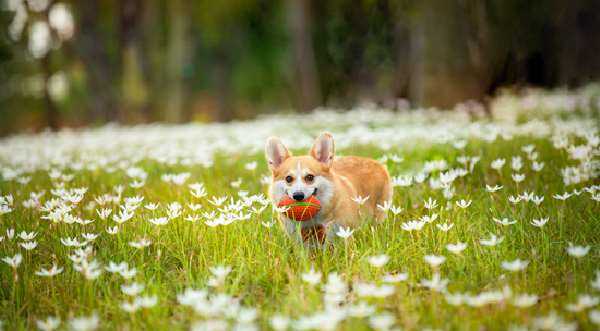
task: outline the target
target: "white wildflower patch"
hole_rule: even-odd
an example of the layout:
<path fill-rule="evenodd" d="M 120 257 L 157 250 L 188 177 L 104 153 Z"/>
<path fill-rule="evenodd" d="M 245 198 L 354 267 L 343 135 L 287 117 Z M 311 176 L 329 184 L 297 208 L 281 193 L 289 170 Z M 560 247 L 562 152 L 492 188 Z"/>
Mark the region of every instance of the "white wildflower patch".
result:
<path fill-rule="evenodd" d="M 217 124 L 110 126 L 16 135 L 0 139 L 0 273 L 3 307 L 0 316 L 4 329 L 77 330 L 131 329 L 250 330 L 373 329 L 378 330 L 429 329 L 433 326 L 449 329 L 574 330 L 600 326 L 597 224 L 600 195 L 600 139 L 596 115 L 600 106 L 597 87 L 572 91 L 529 91 L 521 95 L 503 94 L 490 100 L 491 117 L 479 120 L 463 105 L 454 111 L 423 109 L 393 112 L 364 106 L 344 113 L 323 108 L 308 115 L 271 115 L 248 121 Z M 335 160 L 360 150 L 360 155 L 378 159 L 389 171 L 391 199 L 362 188 L 371 184 L 369 175 L 352 187 L 340 179 L 349 191 L 343 195 L 323 183 L 338 168 L 325 169 L 314 178 L 321 185 L 314 191 L 322 206 L 315 219 L 290 223 L 280 216 L 288 209 L 271 200 L 280 174 L 271 171 L 262 154 L 267 137 L 278 134 L 295 156 L 311 149 L 315 133 L 327 130 L 335 136 Z M 325 242 L 317 248 L 304 242 L 303 235 L 313 230 Z M 332 211 L 333 203 L 357 212 L 356 218 Z"/>

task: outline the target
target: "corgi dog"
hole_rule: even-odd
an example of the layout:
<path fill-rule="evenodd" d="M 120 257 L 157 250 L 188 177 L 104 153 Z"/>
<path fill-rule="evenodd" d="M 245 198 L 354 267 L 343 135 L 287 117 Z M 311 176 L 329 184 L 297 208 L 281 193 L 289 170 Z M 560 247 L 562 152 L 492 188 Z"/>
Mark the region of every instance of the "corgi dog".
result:
<path fill-rule="evenodd" d="M 329 133 L 323 133 L 316 140 L 308 155 L 293 156 L 277 136 L 269 138 L 266 143 L 265 152 L 269 167 L 272 173 L 272 180 L 269 191 L 270 198 L 276 207 L 283 198 L 289 197 L 300 202 L 314 194 L 320 202 L 321 208 L 312 219 L 300 222 L 287 218 L 284 212 L 279 214 L 288 234 L 304 243 L 313 242 L 321 245 L 333 238 L 340 227 L 357 227 L 366 216 L 381 220 L 385 218 L 386 213 L 376 207 L 391 202 L 393 190 L 387 168 L 376 160 L 354 156 L 335 157 L 334 137 Z"/>

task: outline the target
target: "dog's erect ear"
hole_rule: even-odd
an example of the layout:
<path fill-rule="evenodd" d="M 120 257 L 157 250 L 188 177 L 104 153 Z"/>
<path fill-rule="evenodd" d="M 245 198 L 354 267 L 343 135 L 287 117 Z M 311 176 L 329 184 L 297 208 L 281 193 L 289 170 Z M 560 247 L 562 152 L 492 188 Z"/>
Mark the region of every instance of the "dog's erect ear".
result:
<path fill-rule="evenodd" d="M 310 155 L 320 162 L 324 164 L 328 167 L 330 167 L 332 163 L 335 153 L 335 149 L 333 136 L 330 133 L 326 132 L 320 135 L 316 140 L 310 152 Z"/>
<path fill-rule="evenodd" d="M 265 152 L 267 161 L 271 170 L 274 170 L 280 166 L 287 158 L 291 156 L 290 152 L 288 150 L 284 145 L 279 138 L 275 137 L 271 137 L 267 139 L 265 148 Z"/>

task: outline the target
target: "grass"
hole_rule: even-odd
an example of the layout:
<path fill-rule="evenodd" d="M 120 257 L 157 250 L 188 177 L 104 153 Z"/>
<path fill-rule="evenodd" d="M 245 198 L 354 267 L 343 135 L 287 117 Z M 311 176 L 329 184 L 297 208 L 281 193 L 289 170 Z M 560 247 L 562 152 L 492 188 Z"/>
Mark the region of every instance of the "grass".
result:
<path fill-rule="evenodd" d="M 595 329 L 586 312 L 567 312 L 564 308 L 567 303 L 575 302 L 580 294 L 594 294 L 590 284 L 599 267 L 600 207 L 587 192 L 560 202 L 551 195 L 590 186 L 593 180 L 565 188 L 560 173 L 566 165 L 575 164 L 564 151 L 555 149 L 547 138 L 517 137 L 509 141 L 500 139 L 492 143 L 474 139 L 469 141 L 465 150 L 459 150 L 447 144 L 416 144 L 383 152 L 375 146 L 358 146 L 338 151 L 345 155 L 354 154 L 378 158 L 387 153 L 396 153 L 405 157 L 402 163 L 387 162 L 391 175 L 420 171 L 426 161 L 444 159 L 453 167 L 460 167 L 457 158 L 462 155 L 481 156 L 471 173 L 454 181 L 455 195 L 448 205 L 440 190 L 434 190 L 427 183 L 395 188 L 393 203 L 405 209 L 398 216 L 390 214 L 385 222 L 377 224 L 367 219 L 346 242 L 339 238 L 329 249 L 310 251 L 290 240 L 277 224 L 269 228 L 260 224 L 276 217 L 270 208 L 246 221 L 238 221 L 226 226 L 210 227 L 200 221 L 193 223 L 179 217 L 162 226 L 151 225 L 146 219 L 165 215 L 164 207 L 175 200 L 184 206 L 184 215 L 189 214 L 188 203 L 195 202 L 203 206 L 202 211 L 216 210 L 206 198 L 225 195 L 237 198 L 238 190 L 229 184 L 241 177 L 241 188 L 253 194 L 268 193 L 260 178 L 268 171 L 262 154 L 219 155 L 210 168 L 175 165 L 169 166 L 145 159 L 137 164 L 149 174 L 146 184 L 138 190 L 126 185 L 132 181 L 123 171 L 80 170 L 66 187 L 88 187 L 88 192 L 72 213 L 95 222 L 86 225 L 54 223 L 41 219 L 42 211 L 20 207 L 31 191 L 47 190 L 42 202 L 50 198 L 49 190 L 58 183 L 49 179 L 46 171 L 36 171 L 25 186 L 13 181 L 0 181 L 0 192 L 15 196 L 14 211 L 0 216 L 0 230 L 37 231 L 38 248 L 27 252 L 18 245 L 22 240 L 5 238 L 0 244 L 1 257 L 22 253 L 24 262 L 16 269 L 18 280 L 14 280 L 13 271 L 6 263 L 0 265 L 0 316 L 7 330 L 35 329 L 35 320 L 57 315 L 63 320 L 98 313 L 101 330 L 187 330 L 193 322 L 202 319 L 189 308 L 178 304 L 176 296 L 187 288 L 206 288 L 211 266 L 226 265 L 233 268 L 224 285 L 209 291 L 228 293 L 240 299 L 244 306 L 253 307 L 259 310 L 257 323 L 260 328 L 269 328 L 269 318 L 275 314 L 283 314 L 295 319 L 324 309 L 322 285 L 312 286 L 302 282 L 301 275 L 312 267 L 326 275 L 336 271 L 350 284 L 359 280 L 380 284 L 385 272 L 408 272 L 409 280 L 395 284 L 395 292 L 391 297 L 360 299 L 351 289 L 349 302 L 365 301 L 375 306 L 377 312 L 391 312 L 396 318 L 396 326 L 409 330 L 429 328 L 449 330 L 504 330 L 514 325 L 531 325 L 534 319 L 554 311 L 567 320 L 577 323 L 581 329 Z M 62 246 L 59 238 L 80 237 L 81 233 L 101 234 L 89 246 L 94 248 L 93 258 L 105 266 L 110 261 L 126 261 L 138 270 L 134 280 L 147 286 L 143 293 L 158 296 L 158 305 L 129 314 L 119 306 L 126 298 L 119 286 L 132 282 L 105 271 L 96 280 L 87 280 L 73 268 L 69 257 L 74 248 Z M 420 279 L 432 277 L 433 270 L 422 258 L 429 254 L 444 255 L 448 259 L 439 268 L 440 275 L 449 280 L 448 293 L 467 292 L 473 294 L 510 287 L 514 294 L 528 293 L 540 296 L 538 304 L 528 308 L 516 308 L 506 300 L 478 307 L 448 305 L 443 294 L 419 286 Z M 154 212 L 139 207 L 134 217 L 120 226 L 118 235 L 108 235 L 105 228 L 116 224 L 111 220 L 100 220 L 93 207 L 84 208 L 98 196 L 110 192 L 119 184 L 125 187 L 123 197 L 141 195 L 145 202 L 157 202 L 162 206 Z M 402 223 L 432 213 L 422 206 L 429 197 L 438 201 L 438 220 L 415 232 L 402 231 Z M 540 172 L 533 172 L 521 147 L 533 143 L 546 167 Z M 511 177 L 510 158 L 516 155 L 523 156 L 525 180 L 517 185 Z M 539 207 L 531 202 L 509 203 L 508 197 L 526 191 L 546 197 Z M 176 185 L 160 181 L 161 174 L 191 172 L 186 185 Z M 343 330 L 369 329 L 367 318 L 348 318 L 338 326 Z M 40 277 L 33 274 L 42 267 L 50 267 L 53 261 L 65 268 L 64 272 L 54 277 Z M 581 258 L 569 256 L 566 250 L 569 242 L 591 247 L 590 254 Z M 501 268 L 501 262 L 518 259 L 530 261 L 524 271 L 509 272 Z M 199 199 L 191 197 L 187 183 L 203 182 L 209 195 Z M 381 269 L 370 266 L 366 259 L 377 254 L 387 254 L 391 260 Z M 492 233 L 505 238 L 497 247 L 483 247 L 478 241 Z M 469 246 L 460 256 L 444 249 L 447 243 L 465 242 Z M 143 249 L 132 248 L 127 244 L 142 237 L 150 239 L 153 244 Z M 507 158 L 507 163 L 499 173 L 489 166 L 495 158 Z M 542 228 L 531 226 L 530 220 L 547 216 L 551 220 Z M 492 217 L 518 220 L 515 225 L 503 226 L 492 221 Z M 455 226 L 448 232 L 439 231 L 435 223 L 451 222 Z M 459 199 L 473 200 L 467 209 L 458 208 L 454 202 Z M 485 192 L 485 184 L 504 186 L 499 192 Z M 256 171 L 246 170 L 243 165 L 252 161 L 259 162 Z M 117 211 L 116 203 L 105 206 Z"/>

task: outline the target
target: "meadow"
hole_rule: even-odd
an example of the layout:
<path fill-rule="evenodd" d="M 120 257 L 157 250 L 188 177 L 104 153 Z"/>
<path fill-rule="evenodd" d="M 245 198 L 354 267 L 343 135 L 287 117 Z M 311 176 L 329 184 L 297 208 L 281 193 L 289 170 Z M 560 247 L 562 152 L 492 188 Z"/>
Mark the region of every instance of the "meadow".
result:
<path fill-rule="evenodd" d="M 523 95 L 503 95 L 492 100 L 493 120 L 476 103 L 464 103 L 452 111 L 416 109 L 393 112 L 366 105 L 345 113 L 324 109 L 309 115 L 271 115 L 251 121 L 215 124 L 115 126 L 11 136 L 0 140 L 0 321 L 5 330 L 309 330 L 596 330 L 600 325 L 600 183 L 599 88 L 593 86 L 575 91 L 532 91 Z M 326 249 L 310 250 L 287 237 L 268 198 L 269 174 L 263 152 L 266 137 L 277 134 L 297 154 L 306 152 L 316 135 L 326 129 L 335 135 L 337 154 L 373 157 L 386 164 L 395 184 L 392 204 L 379 206 L 389 214 L 381 224 L 368 219 L 359 228 L 342 230 Z"/>

